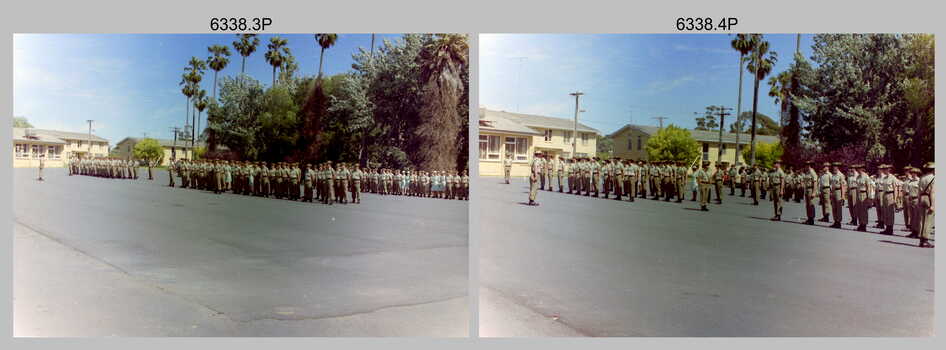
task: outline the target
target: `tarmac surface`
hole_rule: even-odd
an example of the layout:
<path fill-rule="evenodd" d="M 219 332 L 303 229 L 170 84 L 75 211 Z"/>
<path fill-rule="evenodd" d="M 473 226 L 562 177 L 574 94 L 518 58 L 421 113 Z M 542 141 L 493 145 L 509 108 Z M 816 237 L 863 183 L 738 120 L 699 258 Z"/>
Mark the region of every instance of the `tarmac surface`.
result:
<path fill-rule="evenodd" d="M 710 212 L 700 212 L 698 202 L 686 201 L 680 204 L 638 198 L 634 203 L 542 191 L 536 197 L 541 206 L 528 206 L 528 182 L 516 177 L 509 186 L 496 177 L 481 177 L 478 184 L 481 211 L 480 266 L 480 336 L 920 336 L 933 335 L 934 275 L 934 249 L 917 248 L 918 240 L 903 237 L 901 213 L 897 213 L 896 237 L 856 231 L 852 225 L 835 230 L 818 221 L 816 226 L 803 225 L 804 203 L 786 203 L 781 222 L 769 221 L 773 214 L 772 203 L 764 199 L 757 207 L 747 198 L 723 196 L 723 205 L 709 204 Z M 846 207 L 844 223 L 849 221 Z"/>
<path fill-rule="evenodd" d="M 167 187 L 167 173 L 157 169 L 154 181 L 147 181 L 147 169 L 140 170 L 141 180 L 122 180 L 68 175 L 64 169 L 46 169 L 44 182 L 35 181 L 36 169 L 14 169 L 14 336 L 414 336 L 465 337 L 469 335 L 468 270 L 468 202 L 460 201 L 363 194 L 362 204 L 331 206 Z"/>

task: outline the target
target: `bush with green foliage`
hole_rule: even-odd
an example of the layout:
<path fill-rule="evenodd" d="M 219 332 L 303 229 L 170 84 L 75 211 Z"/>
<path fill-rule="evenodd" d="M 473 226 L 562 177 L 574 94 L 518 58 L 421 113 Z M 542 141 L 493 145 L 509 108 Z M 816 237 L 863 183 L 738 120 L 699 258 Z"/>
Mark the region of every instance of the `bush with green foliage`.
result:
<path fill-rule="evenodd" d="M 691 162 L 695 159 L 700 156 L 699 147 L 699 143 L 695 140 L 687 129 L 681 128 L 672 124 L 667 127 L 659 130 L 656 134 L 648 138 L 645 147 L 650 161 L 680 161 Z"/>

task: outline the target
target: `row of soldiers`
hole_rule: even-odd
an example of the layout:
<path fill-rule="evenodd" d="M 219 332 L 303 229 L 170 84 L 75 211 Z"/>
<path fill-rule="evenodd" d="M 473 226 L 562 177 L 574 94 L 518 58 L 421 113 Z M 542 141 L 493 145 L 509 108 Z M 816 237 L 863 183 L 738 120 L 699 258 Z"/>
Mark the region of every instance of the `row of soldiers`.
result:
<path fill-rule="evenodd" d="M 116 158 L 81 158 L 77 156 L 73 156 L 68 159 L 66 167 L 67 167 L 70 175 L 80 175 L 93 176 L 118 179 L 138 179 L 138 164 L 132 160 L 124 160 Z"/>
<path fill-rule="evenodd" d="M 325 204 L 343 203 L 360 203 L 362 191 L 384 195 L 404 195 L 424 197 L 468 200 L 469 179 L 465 171 L 462 177 L 455 172 L 439 171 L 428 172 L 420 171 L 405 171 L 386 169 L 363 169 L 354 164 L 326 162 L 317 165 L 307 164 L 302 168 L 299 163 L 285 162 L 270 163 L 266 162 L 214 160 L 182 160 L 172 162 L 169 171 L 169 186 L 175 187 L 175 178 L 181 178 L 181 187 L 212 191 L 216 193 L 229 192 L 238 194 L 313 202 L 317 200 Z"/>
<path fill-rule="evenodd" d="M 899 211 L 903 216 L 904 230 L 911 233 L 906 237 L 919 238 L 921 247 L 933 247 L 930 241 L 933 227 L 934 163 L 927 163 L 922 169 L 910 166 L 905 167 L 903 173 L 898 176 L 890 164 L 879 164 L 876 174 L 869 174 L 864 164 L 844 165 L 839 162 L 822 164 L 817 172 L 813 162 L 806 162 L 806 167 L 795 176 L 796 187 L 800 187 L 803 193 L 807 219 L 804 224 L 815 225 L 815 199 L 821 207 L 822 217 L 817 221 L 826 222 L 834 222 L 830 227 L 842 229 L 845 204 L 851 219 L 846 225 L 856 226 L 856 231 L 867 232 L 869 210 L 874 208 L 877 221 L 873 227 L 881 229 L 880 234 L 892 235 L 895 222 L 895 213 Z M 779 198 L 773 198 L 777 213 L 780 210 Z M 777 184 L 785 187 L 785 176 Z"/>
<path fill-rule="evenodd" d="M 569 159 L 548 157 L 537 152 L 531 164 L 531 178 L 535 179 L 536 189 L 553 191 L 556 183 L 558 192 L 610 199 L 612 194 L 615 200 L 626 200 L 633 202 L 637 198 L 649 198 L 680 202 L 684 200 L 687 193 L 693 193 L 693 201 L 697 192 L 695 174 L 699 169 L 695 166 L 688 168 L 686 162 L 676 161 L 637 161 L 629 159 L 613 158 L 603 161 L 596 157 L 580 157 Z M 711 181 L 716 190 L 717 203 L 722 203 L 722 192 L 725 167 L 721 167 L 710 175 Z M 509 183 L 512 162 L 507 159 L 504 163 L 506 183 Z M 530 204 L 535 204 L 534 196 L 530 196 Z"/>
<path fill-rule="evenodd" d="M 736 187 L 740 188 L 743 198 L 748 190 L 754 206 L 767 196 L 773 203 L 773 221 L 781 220 L 783 200 L 793 200 L 799 203 L 804 199 L 808 218 L 804 223 L 814 225 L 815 199 L 821 207 L 822 217 L 819 221 L 830 222 L 830 216 L 835 218 L 831 227 L 842 228 L 843 206 L 846 201 L 851 221 L 847 224 L 856 226 L 859 231 L 867 231 L 867 211 L 872 208 L 876 210 L 877 224 L 873 227 L 882 229 L 881 234 L 892 235 L 894 211 L 902 211 L 908 237 L 920 238 L 920 246 L 933 246 L 929 242 L 932 226 L 932 219 L 924 227 L 920 218 L 933 213 L 922 210 L 920 200 L 932 198 L 932 187 L 919 176 L 921 169 L 908 167 L 899 178 L 892 173 L 890 165 L 880 165 L 878 174 L 867 175 L 863 165 L 848 167 L 847 172 L 842 172 L 840 163 L 826 164 L 817 172 L 811 163 L 801 170 L 782 170 L 780 161 L 770 167 L 755 165 L 746 168 L 740 164 L 731 167 L 725 162 L 717 162 L 714 171 L 709 169 L 710 162 L 703 162 L 701 168 L 694 165 L 688 170 L 684 162 L 658 161 L 653 162 L 616 159 L 602 160 L 595 157 L 582 157 L 571 159 L 553 158 L 537 152 L 530 166 L 530 205 L 537 205 L 536 192 L 540 189 L 552 191 L 555 182 L 559 192 L 566 192 L 581 195 L 599 197 L 599 187 L 605 199 L 613 193 L 616 200 L 640 198 L 647 198 L 649 192 L 656 199 L 683 201 L 686 193 L 691 193 L 693 202 L 699 197 L 701 211 L 708 211 L 707 205 L 714 191 L 716 204 L 722 204 L 722 193 L 725 181 L 729 183 L 730 195 L 735 195 Z M 509 183 L 511 162 L 508 158 L 504 163 L 506 183 Z M 932 177 L 932 164 L 928 164 L 929 174 Z"/>

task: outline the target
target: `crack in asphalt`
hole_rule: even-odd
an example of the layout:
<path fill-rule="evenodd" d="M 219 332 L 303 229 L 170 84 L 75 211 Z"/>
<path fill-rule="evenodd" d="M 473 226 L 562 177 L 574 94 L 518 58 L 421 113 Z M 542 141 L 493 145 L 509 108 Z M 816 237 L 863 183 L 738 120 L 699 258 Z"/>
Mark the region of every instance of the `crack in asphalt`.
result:
<path fill-rule="evenodd" d="M 529 304 L 522 298 L 508 294 L 496 288 L 488 286 L 480 281 L 479 288 L 487 289 L 508 300 L 542 317 L 551 319 L 547 313 Z M 582 328 L 563 320 L 561 316 L 552 320 L 586 337 L 596 337 L 597 335 L 590 331 Z M 634 336 L 641 337 L 645 336 L 644 334 L 634 331 L 630 331 Z"/>
<path fill-rule="evenodd" d="M 273 317 L 262 317 L 245 320 L 239 320 L 236 322 L 245 323 L 249 323 L 268 320 L 285 322 L 286 321 L 300 321 L 321 320 L 354 316 L 373 313 L 388 309 L 412 307 L 438 303 L 468 297 L 465 293 L 461 295 L 454 295 L 423 302 L 407 303 L 382 306 L 366 310 L 347 313 L 332 314 L 321 316 L 314 316 L 284 317 L 279 318 Z"/>

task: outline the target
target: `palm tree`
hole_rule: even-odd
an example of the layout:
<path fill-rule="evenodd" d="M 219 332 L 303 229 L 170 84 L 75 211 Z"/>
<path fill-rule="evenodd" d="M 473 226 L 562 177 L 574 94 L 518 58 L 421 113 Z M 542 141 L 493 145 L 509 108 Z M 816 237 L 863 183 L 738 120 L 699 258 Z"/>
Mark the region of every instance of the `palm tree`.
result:
<path fill-rule="evenodd" d="M 217 74 L 229 64 L 229 57 L 231 54 L 229 47 L 221 45 L 214 45 L 209 47 L 208 48 L 208 52 L 212 55 L 207 58 L 207 66 L 214 71 L 213 100 L 216 100 Z"/>
<path fill-rule="evenodd" d="M 763 39 L 763 34 L 751 34 L 753 44 L 753 49 L 749 59 L 749 63 L 746 70 L 754 74 L 754 90 L 750 148 L 751 164 L 755 165 L 755 143 L 757 123 L 757 110 L 758 102 L 759 82 L 765 78 L 771 71 L 777 59 L 777 53 L 768 51 L 769 47 L 769 43 Z"/>
<path fill-rule="evenodd" d="M 195 131 L 200 129 L 200 115 L 204 109 L 208 108 L 209 101 L 206 95 L 206 91 L 202 89 L 197 91 L 197 92 L 194 96 L 194 104 L 197 111 L 197 115 Z"/>
<path fill-rule="evenodd" d="M 256 38 L 256 34 L 236 34 L 239 40 L 232 43 L 235 49 L 239 52 L 242 57 L 241 74 L 245 73 L 245 61 L 247 57 L 254 53 L 256 49 L 260 42 L 258 38 Z"/>
<path fill-rule="evenodd" d="M 780 105 L 780 126 L 784 126 L 786 123 L 784 117 L 789 106 L 789 102 L 791 94 L 792 73 L 788 69 L 775 76 L 770 77 L 768 81 L 770 88 L 768 95 L 775 98 L 775 103 Z"/>
<path fill-rule="evenodd" d="M 265 55 L 267 61 L 273 68 L 273 86 L 275 86 L 276 80 L 276 71 L 283 63 L 286 59 L 286 55 L 290 54 L 287 46 L 288 40 L 275 36 L 270 39 L 270 43 L 268 45 L 268 50 Z"/>
<path fill-rule="evenodd" d="M 321 48 L 320 55 L 318 75 L 317 77 L 321 78 L 323 74 L 323 59 L 325 50 L 333 46 L 337 42 L 338 35 L 336 34 L 320 33 L 322 34 L 314 34 L 315 39 L 318 44 Z"/>
<path fill-rule="evenodd" d="M 738 97 L 736 113 L 736 148 L 734 164 L 739 161 L 741 148 L 739 141 L 742 120 L 741 111 L 742 92 L 743 82 L 743 64 L 745 60 L 745 55 L 752 51 L 754 44 L 748 34 L 737 34 L 735 39 L 732 40 L 731 45 L 732 48 L 740 53 L 739 60 L 739 80 Z"/>
<path fill-rule="evenodd" d="M 463 34 L 437 34 L 421 51 L 419 59 L 423 89 L 423 98 L 419 112 L 422 123 L 417 129 L 417 136 L 424 146 L 417 155 L 421 169 L 450 169 L 456 167 L 456 136 L 459 131 L 461 122 L 457 106 L 460 104 L 464 88 L 461 75 L 468 62 L 468 47 L 467 36 Z"/>
<path fill-rule="evenodd" d="M 200 89 L 199 85 L 202 80 L 203 73 L 206 68 L 206 63 L 196 57 L 192 57 L 185 69 L 187 72 L 185 75 L 185 79 L 193 92 L 192 98 L 194 98 Z M 194 138 L 196 135 L 196 128 L 192 132 L 192 147 L 194 142 Z M 192 100 L 193 103 L 197 102 Z"/>
<path fill-rule="evenodd" d="M 184 125 L 186 126 L 190 120 L 191 102 L 192 97 L 196 92 L 193 88 L 193 86 L 190 82 L 189 78 L 189 74 L 186 72 L 182 75 L 182 79 L 179 85 L 183 85 L 181 92 L 186 96 L 186 116 Z"/>

